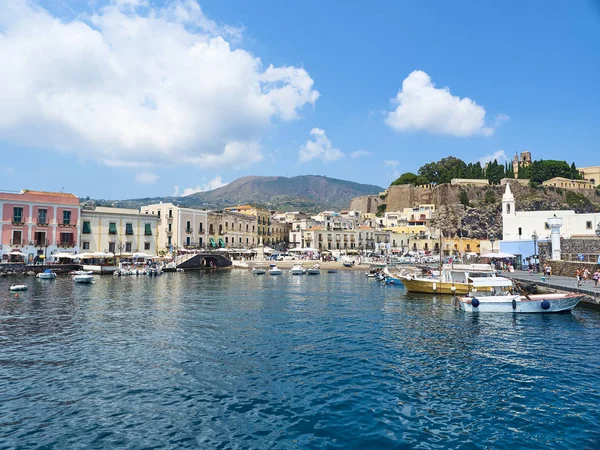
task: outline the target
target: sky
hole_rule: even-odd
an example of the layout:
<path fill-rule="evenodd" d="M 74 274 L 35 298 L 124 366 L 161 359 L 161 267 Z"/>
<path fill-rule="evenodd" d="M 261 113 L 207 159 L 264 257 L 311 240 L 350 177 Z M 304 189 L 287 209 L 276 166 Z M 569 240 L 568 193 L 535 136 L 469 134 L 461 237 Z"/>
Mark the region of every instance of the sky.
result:
<path fill-rule="evenodd" d="M 417 172 L 421 165 L 452 155 L 468 162 L 511 159 L 515 153 L 528 149 L 534 159 L 560 159 L 581 167 L 600 164 L 600 51 L 600 2 L 596 0 L 464 1 L 443 2 L 408 0 L 355 1 L 179 0 L 13 0 L 0 3 L 0 190 L 30 189 L 71 192 L 81 197 L 112 199 L 181 195 L 213 189 L 247 175 L 276 176 L 320 175 L 386 187 L 404 171 Z"/>

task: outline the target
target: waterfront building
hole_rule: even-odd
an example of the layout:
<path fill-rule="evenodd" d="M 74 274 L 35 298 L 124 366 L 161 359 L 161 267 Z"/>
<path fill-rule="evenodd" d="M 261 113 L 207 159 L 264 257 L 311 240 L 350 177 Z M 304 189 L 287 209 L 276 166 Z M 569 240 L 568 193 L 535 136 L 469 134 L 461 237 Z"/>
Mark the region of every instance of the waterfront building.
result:
<path fill-rule="evenodd" d="M 104 207 L 84 207 L 81 212 L 81 223 L 80 232 L 81 252 L 110 252 L 118 256 L 130 256 L 134 253 L 144 253 L 157 256 L 157 235 L 159 219 L 157 215 L 143 213 L 135 209 Z"/>
<path fill-rule="evenodd" d="M 584 179 L 589 181 L 595 186 L 600 186 L 600 166 L 592 166 L 588 167 L 580 168 L 578 170 Z"/>
<path fill-rule="evenodd" d="M 207 244 L 208 248 L 231 248 L 246 249 L 254 247 L 261 241 L 257 231 L 258 228 L 256 216 L 226 211 L 208 211 L 208 240 Z"/>
<path fill-rule="evenodd" d="M 322 224 L 326 228 L 332 230 L 351 230 L 356 228 L 359 223 L 359 219 L 358 215 L 350 215 L 347 213 L 344 215 L 340 213 L 332 211 L 324 211 L 312 217 L 316 222 Z"/>
<path fill-rule="evenodd" d="M 0 192 L 0 223 L 1 231 L 0 256 L 3 262 L 9 260 L 9 253 L 24 253 L 27 261 L 33 261 L 37 258 L 43 259 L 58 251 L 76 254 L 79 250 L 79 234 L 78 230 L 80 211 L 79 199 L 73 194 L 58 192 L 49 192 L 24 190 L 20 192 Z"/>
<path fill-rule="evenodd" d="M 285 244 L 287 240 L 287 227 L 283 226 L 280 221 L 277 224 L 277 233 L 273 233 L 273 223 L 270 211 L 251 205 L 238 205 L 240 206 L 225 208 L 224 212 L 233 212 L 250 216 L 256 218 L 256 245 L 260 244 L 272 246 L 279 244 Z"/>
<path fill-rule="evenodd" d="M 170 252 L 179 248 L 185 248 L 194 249 L 207 247 L 207 235 L 208 215 L 207 211 L 190 208 L 183 208 L 170 203 L 160 203 L 141 207 L 141 213 L 147 215 L 152 215 L 156 216 L 158 220 L 157 244 L 157 250 Z"/>
<path fill-rule="evenodd" d="M 523 261 L 530 256 L 536 254 L 536 246 L 540 242 L 547 242 L 550 238 L 551 230 L 548 220 L 555 217 L 563 220 L 560 230 L 560 238 L 596 238 L 595 230 L 600 224 L 600 213 L 578 214 L 571 210 L 545 211 L 515 211 L 515 199 L 511 191 L 509 182 L 507 183 L 505 192 L 502 201 L 502 212 L 503 234 L 499 247 L 500 251 L 519 255 Z M 535 240 L 532 236 L 536 236 Z"/>
<path fill-rule="evenodd" d="M 594 189 L 595 185 L 591 181 L 585 180 L 577 180 L 569 179 L 562 177 L 555 177 L 553 178 L 542 182 L 542 186 L 550 186 L 558 188 L 567 189 Z"/>
<path fill-rule="evenodd" d="M 288 240 L 290 248 L 301 248 L 306 247 L 305 243 L 305 239 L 303 237 L 303 233 L 308 230 L 314 227 L 323 226 L 314 219 L 309 217 L 303 217 L 293 221 L 289 230 L 289 236 Z M 312 242 L 316 242 L 314 238 Z"/>

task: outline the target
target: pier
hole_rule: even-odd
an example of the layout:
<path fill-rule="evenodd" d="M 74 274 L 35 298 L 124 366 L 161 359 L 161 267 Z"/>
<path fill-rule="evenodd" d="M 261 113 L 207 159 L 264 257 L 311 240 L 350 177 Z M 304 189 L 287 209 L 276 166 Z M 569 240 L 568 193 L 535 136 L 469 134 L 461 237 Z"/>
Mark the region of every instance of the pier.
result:
<path fill-rule="evenodd" d="M 516 271 L 511 273 L 507 272 L 502 275 L 512 279 L 520 281 L 527 284 L 534 283 L 540 286 L 562 291 L 583 293 L 589 296 L 582 301 L 589 304 L 600 305 L 600 283 L 596 288 L 592 279 L 582 283 L 578 288 L 576 278 L 556 275 L 551 275 L 548 279 L 544 274 L 534 272 L 531 276 L 525 271 Z"/>

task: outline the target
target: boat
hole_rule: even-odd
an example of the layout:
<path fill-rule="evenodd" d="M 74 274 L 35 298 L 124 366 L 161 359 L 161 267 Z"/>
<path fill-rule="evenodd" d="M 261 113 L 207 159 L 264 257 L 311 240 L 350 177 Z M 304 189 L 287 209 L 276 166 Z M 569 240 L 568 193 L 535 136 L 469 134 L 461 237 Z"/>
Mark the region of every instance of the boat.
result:
<path fill-rule="evenodd" d="M 255 275 L 264 275 L 266 273 L 266 269 L 262 268 L 260 268 L 256 267 L 252 269 L 252 273 Z"/>
<path fill-rule="evenodd" d="M 301 264 L 296 264 L 290 269 L 290 273 L 293 275 L 303 275 L 307 272 L 306 271 L 302 266 Z"/>
<path fill-rule="evenodd" d="M 328 268 L 327 273 L 338 273 L 338 270 L 334 268 L 330 269 L 329 270 Z"/>
<path fill-rule="evenodd" d="M 18 284 L 20 285 L 11 285 L 8 289 L 12 292 L 25 291 L 28 289 L 28 286 L 23 284 Z"/>
<path fill-rule="evenodd" d="M 94 277 L 92 272 L 90 271 L 73 271 L 75 272 L 71 272 L 72 278 L 76 283 L 80 283 L 85 284 L 94 282 Z"/>
<path fill-rule="evenodd" d="M 162 271 L 166 273 L 167 272 L 176 272 L 177 270 L 177 265 L 175 262 L 171 262 L 162 267 Z"/>
<path fill-rule="evenodd" d="M 282 274 L 282 270 L 277 267 L 276 264 L 270 264 L 270 268 L 268 271 L 269 275 L 280 275 Z"/>
<path fill-rule="evenodd" d="M 474 280 L 483 278 L 486 281 L 490 281 L 496 278 L 503 278 L 497 276 L 496 271 L 493 266 L 486 264 L 444 264 L 438 276 L 429 270 L 427 275 L 402 274 L 397 277 L 404 285 L 408 292 L 447 294 L 466 295 L 469 291 L 469 284 Z M 491 290 L 490 287 L 486 287 L 482 285 L 479 290 Z"/>
<path fill-rule="evenodd" d="M 571 311 L 585 296 L 585 294 L 575 293 L 527 294 L 523 292 L 513 293 L 519 289 L 513 289 L 512 281 L 497 276 L 497 280 L 475 280 L 471 291 L 468 295 L 456 299 L 456 305 L 462 311 L 474 313 L 547 313 Z M 488 288 L 492 288 L 488 290 L 480 290 Z"/>
<path fill-rule="evenodd" d="M 312 275 L 317 275 L 321 273 L 320 266 L 319 264 L 316 264 L 312 267 L 307 269 L 306 272 L 307 274 Z"/>
<path fill-rule="evenodd" d="M 353 267 L 354 265 L 354 261 L 345 260 L 344 262 L 343 260 L 343 266 L 346 267 Z"/>
<path fill-rule="evenodd" d="M 47 280 L 54 279 L 56 278 L 57 274 L 49 269 L 46 269 L 42 272 L 37 274 L 35 278 Z"/>

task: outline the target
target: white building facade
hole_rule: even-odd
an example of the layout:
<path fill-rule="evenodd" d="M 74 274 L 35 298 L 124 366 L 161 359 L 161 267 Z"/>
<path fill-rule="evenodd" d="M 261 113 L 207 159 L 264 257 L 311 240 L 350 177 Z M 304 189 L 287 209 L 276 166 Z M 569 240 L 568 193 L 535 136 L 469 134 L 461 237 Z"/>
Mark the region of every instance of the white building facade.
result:
<path fill-rule="evenodd" d="M 157 245 L 158 251 L 164 251 L 169 252 L 178 248 L 205 248 L 207 245 L 208 211 L 200 210 L 189 208 L 182 208 L 170 203 L 160 203 L 144 206 L 140 209 L 142 214 L 156 217 L 158 221 Z"/>
<path fill-rule="evenodd" d="M 81 223 L 80 232 L 81 252 L 111 252 L 117 256 L 125 254 L 142 253 L 157 255 L 157 241 L 158 217 L 144 214 L 134 209 L 102 207 L 96 207 L 92 209 L 83 209 L 81 213 Z"/>

